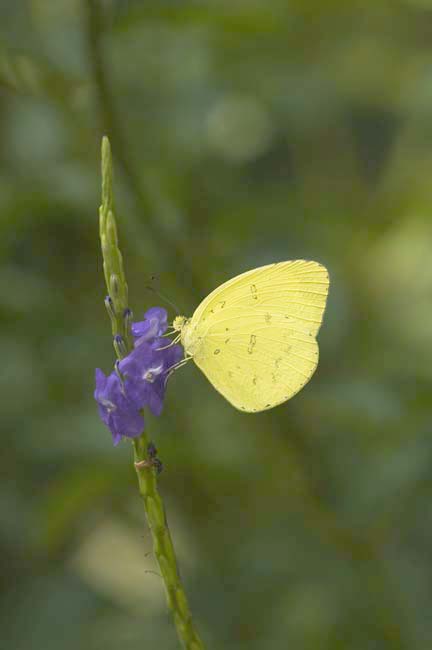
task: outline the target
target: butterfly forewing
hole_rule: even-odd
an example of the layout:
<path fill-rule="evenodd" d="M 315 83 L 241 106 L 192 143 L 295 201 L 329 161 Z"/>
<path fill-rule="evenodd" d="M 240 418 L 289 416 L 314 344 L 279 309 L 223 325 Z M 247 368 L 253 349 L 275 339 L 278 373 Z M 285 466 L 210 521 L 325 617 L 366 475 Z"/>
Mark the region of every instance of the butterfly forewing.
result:
<path fill-rule="evenodd" d="M 319 329 L 324 312 L 329 283 L 327 269 L 315 262 L 299 260 L 274 264 L 247 272 L 227 282 L 211 293 L 201 304 L 193 315 L 191 326 L 195 338 L 200 341 L 194 360 L 215 387 L 220 392 L 237 408 L 247 411 L 258 411 L 270 408 L 287 400 L 300 390 L 313 374 L 318 362 L 318 347 L 315 337 Z"/>

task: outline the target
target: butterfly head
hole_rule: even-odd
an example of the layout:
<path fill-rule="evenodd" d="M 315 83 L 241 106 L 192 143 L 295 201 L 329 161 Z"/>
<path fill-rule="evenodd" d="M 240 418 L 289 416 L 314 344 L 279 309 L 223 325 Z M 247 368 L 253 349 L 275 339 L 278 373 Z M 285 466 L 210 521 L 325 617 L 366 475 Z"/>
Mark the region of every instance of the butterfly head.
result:
<path fill-rule="evenodd" d="M 195 328 L 191 328 L 191 319 L 183 316 L 177 316 L 173 322 L 173 327 L 174 331 L 180 332 L 177 339 L 180 338 L 182 346 L 183 346 L 187 355 L 192 356 L 195 354 L 198 342 L 195 335 Z"/>
<path fill-rule="evenodd" d="M 182 332 L 182 331 L 188 320 L 186 317 L 182 316 L 178 316 L 174 319 L 173 323 L 173 327 L 174 331 L 177 331 Z"/>

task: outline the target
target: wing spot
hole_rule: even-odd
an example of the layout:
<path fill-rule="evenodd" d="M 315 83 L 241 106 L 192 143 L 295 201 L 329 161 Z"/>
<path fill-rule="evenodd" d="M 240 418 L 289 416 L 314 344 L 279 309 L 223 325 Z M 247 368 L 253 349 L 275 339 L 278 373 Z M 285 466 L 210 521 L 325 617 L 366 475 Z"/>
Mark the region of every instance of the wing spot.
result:
<path fill-rule="evenodd" d="M 215 349 L 214 351 L 214 355 L 218 355 L 220 353 L 220 349 Z"/>
<path fill-rule="evenodd" d="M 230 338 L 228 338 L 225 340 L 225 344 L 227 344 L 230 340 Z"/>
<path fill-rule="evenodd" d="M 256 335 L 251 335 L 249 345 L 247 350 L 249 354 L 252 354 L 254 348 L 256 344 Z"/>
<path fill-rule="evenodd" d="M 255 386 L 257 383 L 257 376 L 255 375 L 252 380 L 252 382 Z"/>
<path fill-rule="evenodd" d="M 265 405 L 267 409 L 268 408 L 271 407 L 271 404 L 270 403 Z"/>
<path fill-rule="evenodd" d="M 227 328 L 226 326 L 225 331 L 228 332 L 229 330 L 228 326 Z"/>
<path fill-rule="evenodd" d="M 259 299 L 258 298 L 257 292 L 257 288 L 255 284 L 251 284 L 253 285 L 250 285 L 250 289 L 252 294 L 252 298 L 255 300 Z"/>
<path fill-rule="evenodd" d="M 270 324 L 272 318 L 271 314 L 267 312 L 265 315 L 265 322 L 268 324 Z"/>
<path fill-rule="evenodd" d="M 274 373 L 272 373 L 272 383 L 275 384 L 277 383 L 277 381 L 276 377 Z"/>
<path fill-rule="evenodd" d="M 220 308 L 223 309 L 226 303 L 226 301 L 222 301 L 220 304 Z"/>
<path fill-rule="evenodd" d="M 281 363 L 283 359 L 284 358 L 280 357 L 276 359 L 274 364 L 276 368 L 279 368 L 280 367 L 280 363 Z"/>

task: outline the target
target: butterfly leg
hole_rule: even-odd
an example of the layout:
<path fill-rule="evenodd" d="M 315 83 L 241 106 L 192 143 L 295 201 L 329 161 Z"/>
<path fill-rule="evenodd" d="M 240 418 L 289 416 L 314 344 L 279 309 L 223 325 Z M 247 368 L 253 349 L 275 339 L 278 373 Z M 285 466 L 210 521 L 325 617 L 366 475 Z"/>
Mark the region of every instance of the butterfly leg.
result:
<path fill-rule="evenodd" d="M 175 371 L 176 370 L 185 365 L 191 358 L 192 360 L 192 356 L 186 356 L 186 357 L 169 368 L 165 379 L 165 386 L 169 378 Z"/>
<path fill-rule="evenodd" d="M 180 334 L 174 338 L 168 345 L 160 348 L 155 349 L 159 351 L 161 350 L 164 350 L 176 344 L 180 341 L 181 338 L 181 334 Z"/>

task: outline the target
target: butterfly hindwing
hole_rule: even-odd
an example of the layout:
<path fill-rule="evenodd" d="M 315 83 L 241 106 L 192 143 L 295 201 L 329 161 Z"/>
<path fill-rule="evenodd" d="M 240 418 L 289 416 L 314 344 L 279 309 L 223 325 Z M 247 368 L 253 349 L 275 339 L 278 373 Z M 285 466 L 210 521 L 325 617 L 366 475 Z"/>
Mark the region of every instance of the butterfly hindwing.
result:
<path fill-rule="evenodd" d="M 326 302 L 329 281 L 326 269 L 316 262 L 300 260 L 269 265 L 245 273 L 223 284 L 210 294 L 199 306 L 191 319 L 190 330 L 199 344 L 193 359 L 217 390 L 237 408 L 251 412 L 265 410 L 285 401 L 297 393 L 311 377 L 318 363 L 318 345 L 315 338 L 321 324 Z"/>

